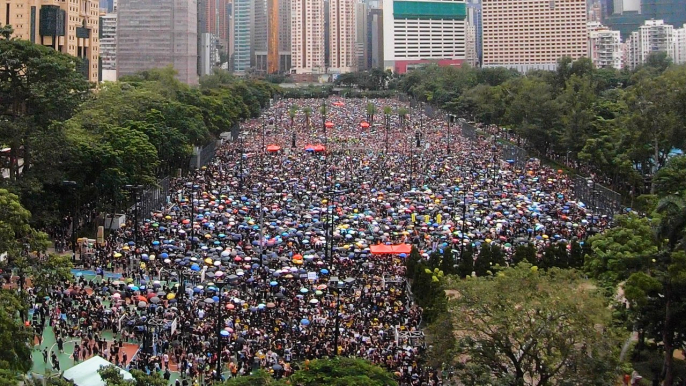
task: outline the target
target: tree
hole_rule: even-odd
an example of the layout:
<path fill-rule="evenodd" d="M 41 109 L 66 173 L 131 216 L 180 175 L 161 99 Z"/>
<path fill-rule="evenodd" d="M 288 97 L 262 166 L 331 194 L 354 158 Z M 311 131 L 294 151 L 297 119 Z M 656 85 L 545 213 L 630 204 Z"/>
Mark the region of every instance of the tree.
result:
<path fill-rule="evenodd" d="M 610 314 L 603 298 L 573 271 L 553 269 L 546 272 L 524 263 L 501 271 L 494 277 L 480 277 L 475 279 L 450 281 L 448 286 L 459 294 L 450 301 L 449 306 L 458 342 L 455 354 L 467 363 L 457 369 L 457 377 L 468 385 L 485 384 L 522 386 L 527 385 L 615 385 L 615 341 L 604 327 L 610 324 Z M 475 373 L 479 374 L 479 381 L 470 381 Z"/>
<path fill-rule="evenodd" d="M 273 376 L 264 370 L 261 369 L 247 376 L 234 377 L 222 383 L 221 386 L 284 386 L 286 385 L 285 381 L 275 380 Z"/>
<path fill-rule="evenodd" d="M 474 262 L 474 271 L 477 276 L 485 276 L 489 274 L 491 267 L 491 248 L 487 245 L 482 245 Z"/>
<path fill-rule="evenodd" d="M 53 177 L 49 175 L 32 176 L 33 160 L 32 156 L 43 149 L 34 149 L 35 140 L 43 135 L 52 135 L 50 128 L 53 121 L 68 119 L 88 96 L 91 85 L 77 69 L 80 59 L 29 41 L 10 38 L 12 32 L 11 27 L 5 26 L 0 41 L 0 117 L 0 142 L 10 147 L 10 160 L 9 175 L 10 181 L 17 182 L 20 178 L 30 176 L 40 179 Z M 18 163 L 21 158 L 24 164 Z"/>
<path fill-rule="evenodd" d="M 464 255 L 460 256 L 460 260 L 457 267 L 457 275 L 462 278 L 466 277 L 471 275 L 474 270 L 474 256 L 473 258 L 474 252 L 473 247 L 470 242 L 468 245 L 464 247 Z"/>
<path fill-rule="evenodd" d="M 131 370 L 131 374 L 134 378 L 130 380 L 125 380 L 118 367 L 112 365 L 99 368 L 97 371 L 103 381 L 104 381 L 106 386 L 167 386 L 167 381 L 163 379 L 159 372 L 154 372 L 148 374 L 140 370 Z"/>
<path fill-rule="evenodd" d="M 309 128 L 310 126 L 310 119 L 312 112 L 312 108 L 308 106 L 307 106 L 303 108 L 303 111 L 305 118 L 306 127 Z"/>
<path fill-rule="evenodd" d="M 658 170 L 654 178 L 655 184 L 655 194 L 661 197 L 678 194 L 686 192 L 686 156 L 681 155 L 670 158 L 667 162 L 665 166 Z"/>
<path fill-rule="evenodd" d="M 27 307 L 17 294 L 7 290 L 0 290 L 0 348 L 0 369 L 6 369 L 16 373 L 25 374 L 32 368 L 31 347 L 33 334 L 30 328 L 20 321 L 20 315 L 27 311 Z"/>
<path fill-rule="evenodd" d="M 589 242 L 593 253 L 587 257 L 586 268 L 592 275 L 601 279 L 614 286 L 622 285 L 625 298 L 629 307 L 629 321 L 639 333 L 639 345 L 647 337 L 662 346 L 664 355 L 663 364 L 663 385 L 670 386 L 674 385 L 674 376 L 673 353 L 676 348 L 686 346 L 686 277 L 686 240 L 684 233 L 686 226 L 686 203 L 681 197 L 669 196 L 660 200 L 655 211 L 650 218 L 641 218 L 634 216 L 618 216 L 617 221 L 618 226 L 592 238 Z"/>
<path fill-rule="evenodd" d="M 7 260 L 2 265 L 11 268 L 16 268 L 18 272 L 20 283 L 20 289 L 22 289 L 26 276 L 30 271 L 31 267 L 37 262 L 34 257 L 45 252 L 48 246 L 47 235 L 32 228 L 29 222 L 32 214 L 22 206 L 17 195 L 11 193 L 5 189 L 0 189 L 0 251 L 7 252 Z"/>
<path fill-rule="evenodd" d="M 310 362 L 306 368 L 295 372 L 289 379 L 291 384 L 303 386 L 328 386 L 332 385 L 341 386 L 395 386 L 397 383 L 392 374 L 378 366 L 372 364 L 364 360 L 351 358 L 336 358 L 332 359 L 316 359 Z"/>
<path fill-rule="evenodd" d="M 34 290 L 39 297 L 48 295 L 48 290 L 57 283 L 69 282 L 73 277 L 71 270 L 73 267 L 70 256 L 62 255 L 50 254 L 41 263 L 34 266 L 30 272 L 32 279 Z"/>
<path fill-rule="evenodd" d="M 375 104 L 372 102 L 368 102 L 366 106 L 367 119 L 370 124 L 373 124 L 374 120 L 374 116 L 377 111 Z"/>
<path fill-rule="evenodd" d="M 442 252 L 441 261 L 439 268 L 443 271 L 445 275 L 450 275 L 456 272 L 455 266 L 456 264 L 452 248 L 449 246 L 445 246 Z"/>
<path fill-rule="evenodd" d="M 291 105 L 289 108 L 288 114 L 290 119 L 291 125 L 291 130 L 293 130 L 294 122 L 296 115 L 297 115 L 298 107 L 297 105 Z"/>

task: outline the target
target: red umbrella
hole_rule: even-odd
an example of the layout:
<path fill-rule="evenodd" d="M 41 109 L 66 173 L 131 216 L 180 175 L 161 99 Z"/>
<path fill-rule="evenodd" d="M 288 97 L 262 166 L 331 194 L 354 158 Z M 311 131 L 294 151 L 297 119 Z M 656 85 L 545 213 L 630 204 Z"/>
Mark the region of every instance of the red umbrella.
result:
<path fill-rule="evenodd" d="M 322 145 L 318 145 L 314 146 L 314 151 L 317 152 L 321 152 L 325 151 L 325 147 Z"/>
<path fill-rule="evenodd" d="M 280 150 L 281 148 L 280 146 L 276 145 L 268 145 L 267 147 L 267 151 L 272 152 L 276 152 Z"/>
<path fill-rule="evenodd" d="M 333 128 L 334 126 L 333 122 L 329 121 L 328 120 L 325 124 L 325 127 L 328 128 Z"/>
<path fill-rule="evenodd" d="M 367 128 L 369 127 L 369 123 L 368 122 L 364 122 L 364 121 L 359 125 L 363 128 Z"/>

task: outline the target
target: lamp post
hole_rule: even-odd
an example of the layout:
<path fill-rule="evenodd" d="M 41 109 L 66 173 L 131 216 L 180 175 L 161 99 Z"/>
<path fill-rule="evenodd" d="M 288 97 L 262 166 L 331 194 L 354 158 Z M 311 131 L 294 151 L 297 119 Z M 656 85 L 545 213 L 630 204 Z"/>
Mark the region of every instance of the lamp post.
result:
<path fill-rule="evenodd" d="M 195 190 L 197 185 L 195 185 L 191 182 L 187 182 L 186 185 L 191 190 L 189 196 L 191 203 L 191 212 L 190 219 L 191 231 L 190 236 L 191 250 L 194 251 L 195 249 L 195 240 L 194 242 L 195 234 L 194 222 L 195 218 Z"/>
<path fill-rule="evenodd" d="M 133 193 L 134 201 L 134 255 L 138 247 L 138 229 L 139 217 L 138 219 L 139 196 L 138 195 L 139 191 L 143 189 L 143 185 L 125 185 L 125 188 L 129 191 Z"/>
<path fill-rule="evenodd" d="M 78 210 L 77 197 L 77 191 L 76 191 L 78 184 L 74 181 L 63 181 L 62 186 L 66 187 L 73 190 L 72 192 L 73 196 L 73 202 L 71 227 L 72 229 L 71 233 L 72 245 L 72 262 L 75 262 L 76 256 L 76 240 L 77 242 L 76 233 L 77 229 L 76 228 L 76 211 Z"/>
<path fill-rule="evenodd" d="M 326 123 L 326 118 L 327 110 L 326 101 L 324 100 L 322 101 L 322 105 L 320 108 L 320 112 L 322 116 L 322 125 L 324 136 L 324 146 L 326 147 L 328 144 L 327 130 Z"/>
<path fill-rule="evenodd" d="M 389 140 L 390 118 L 390 114 L 386 113 L 385 114 L 385 154 L 388 154 L 389 148 Z"/>
<path fill-rule="evenodd" d="M 347 288 L 354 282 L 354 278 L 348 278 L 343 281 L 336 281 L 336 290 L 337 295 L 335 321 L 334 342 L 333 353 L 332 358 L 338 355 L 338 345 L 340 330 L 340 295 L 341 291 Z"/>
<path fill-rule="evenodd" d="M 447 134 L 447 138 L 446 153 L 449 154 L 451 153 L 451 124 L 454 117 L 454 115 L 452 114 L 448 114 L 447 117 L 447 128 L 448 126 Z"/>
<path fill-rule="evenodd" d="M 243 184 L 243 150 L 244 152 L 243 136 L 239 134 L 240 141 L 239 150 L 238 148 L 239 158 L 239 179 L 238 183 L 239 191 L 242 190 Z"/>
<path fill-rule="evenodd" d="M 467 191 L 463 190 L 462 218 L 461 221 L 461 233 L 460 254 L 460 259 L 462 259 L 464 255 L 464 238 L 465 240 L 464 234 L 465 230 L 466 212 L 466 197 Z"/>
<path fill-rule="evenodd" d="M 218 296 L 217 321 L 216 327 L 217 341 L 217 365 L 216 372 L 217 380 L 222 380 L 221 354 L 222 346 L 221 334 L 221 330 L 223 322 L 222 315 L 222 290 L 224 286 L 228 284 L 221 279 L 223 275 L 222 271 L 218 271 L 215 275 L 215 277 L 220 277 L 213 283 L 218 289 Z"/>

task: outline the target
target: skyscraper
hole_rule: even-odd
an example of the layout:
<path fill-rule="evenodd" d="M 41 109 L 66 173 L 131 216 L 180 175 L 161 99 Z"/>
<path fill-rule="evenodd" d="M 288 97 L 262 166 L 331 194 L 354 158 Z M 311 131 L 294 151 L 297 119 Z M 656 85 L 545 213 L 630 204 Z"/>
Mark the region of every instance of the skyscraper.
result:
<path fill-rule="evenodd" d="M 99 38 L 100 42 L 100 64 L 101 72 L 100 81 L 116 81 L 116 53 L 117 31 L 117 13 L 109 13 L 100 17 L 100 34 Z"/>
<path fill-rule="evenodd" d="M 627 48 L 627 62 L 626 64 L 629 69 L 633 69 L 644 63 L 650 54 L 658 52 L 665 52 L 669 58 L 674 58 L 674 33 L 672 25 L 665 24 L 663 20 L 646 20 L 644 25 L 640 26 L 638 31 L 634 31 L 626 42 Z"/>
<path fill-rule="evenodd" d="M 290 0 L 278 0 L 278 7 L 279 8 L 278 15 L 279 21 L 278 25 L 279 63 L 279 72 L 289 72 L 291 65 L 291 7 Z"/>
<path fill-rule="evenodd" d="M 324 2 L 321 0 L 291 0 L 291 45 L 292 65 L 291 72 L 300 73 L 325 73 L 325 68 L 324 9 Z"/>
<path fill-rule="evenodd" d="M 588 41 L 586 0 L 482 0 L 483 56 L 482 67 L 496 67 L 500 66 L 514 68 L 524 72 L 533 69 L 555 69 L 559 58 L 566 56 L 576 59 L 586 56 Z"/>
<path fill-rule="evenodd" d="M 243 73 L 250 68 L 251 62 L 251 53 L 252 31 L 251 25 L 252 21 L 252 11 L 253 9 L 251 0 L 234 0 L 233 5 L 233 24 L 234 28 L 233 41 L 234 48 L 233 57 L 233 70 L 238 73 Z"/>
<path fill-rule="evenodd" d="M 353 71 L 356 66 L 356 34 L 355 11 L 355 0 L 330 0 L 329 7 L 329 24 L 330 66 L 334 72 L 341 73 Z"/>
<path fill-rule="evenodd" d="M 355 64 L 357 70 L 364 70 L 368 68 L 367 64 L 368 50 L 369 52 L 368 41 L 368 23 L 369 9 L 368 4 L 364 1 L 358 1 L 355 6 L 355 21 L 356 25 L 355 38 L 355 57 L 356 55 Z"/>
<path fill-rule="evenodd" d="M 117 76 L 130 75 L 142 71 L 172 65 L 178 73 L 177 78 L 184 83 L 196 84 L 198 80 L 197 69 L 198 62 L 197 17 L 197 0 L 120 0 L 118 10 L 117 39 Z"/>
<path fill-rule="evenodd" d="M 95 0 L 82 0 L 77 3 L 54 0 L 0 0 L 0 23 L 12 26 L 14 30 L 13 37 L 45 46 L 51 47 L 56 50 L 82 59 L 78 71 L 92 82 L 97 82 L 99 78 L 99 2 Z"/>
<path fill-rule="evenodd" d="M 597 68 L 610 68 L 621 69 L 623 65 L 622 60 L 624 55 L 619 31 L 611 30 L 597 22 L 589 22 L 589 57 Z"/>
<path fill-rule="evenodd" d="M 681 27 L 683 28 L 674 29 L 674 56 L 673 60 L 675 64 L 686 64 L 686 23 Z"/>
<path fill-rule="evenodd" d="M 383 43 L 384 45 L 383 32 L 383 10 L 380 8 L 370 8 L 367 21 L 368 25 L 367 29 L 368 33 L 367 40 L 368 51 L 367 58 L 367 68 L 383 68 L 384 64 L 384 50 Z"/>
<path fill-rule="evenodd" d="M 390 69 L 395 73 L 402 74 L 413 68 L 435 62 L 441 65 L 461 65 L 465 58 L 465 32 L 466 4 L 464 0 L 426 1 L 400 0 L 383 0 L 383 11 L 384 68 Z"/>

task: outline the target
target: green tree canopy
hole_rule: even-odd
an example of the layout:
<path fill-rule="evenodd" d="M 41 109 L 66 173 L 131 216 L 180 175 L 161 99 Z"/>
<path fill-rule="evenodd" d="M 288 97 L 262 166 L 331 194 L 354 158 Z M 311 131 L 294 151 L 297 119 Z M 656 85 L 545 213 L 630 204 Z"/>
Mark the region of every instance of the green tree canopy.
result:
<path fill-rule="evenodd" d="M 466 364 L 458 366 L 457 377 L 464 385 L 544 385 L 559 384 L 612 385 L 616 383 L 614 341 L 604 326 L 610 325 L 610 314 L 603 297 L 574 271 L 555 269 L 543 271 L 524 263 L 514 268 L 506 268 L 496 275 L 449 282 L 448 287 L 457 293 L 448 304 L 458 342 L 454 353 L 447 353 L 448 361 L 458 357 Z"/>

